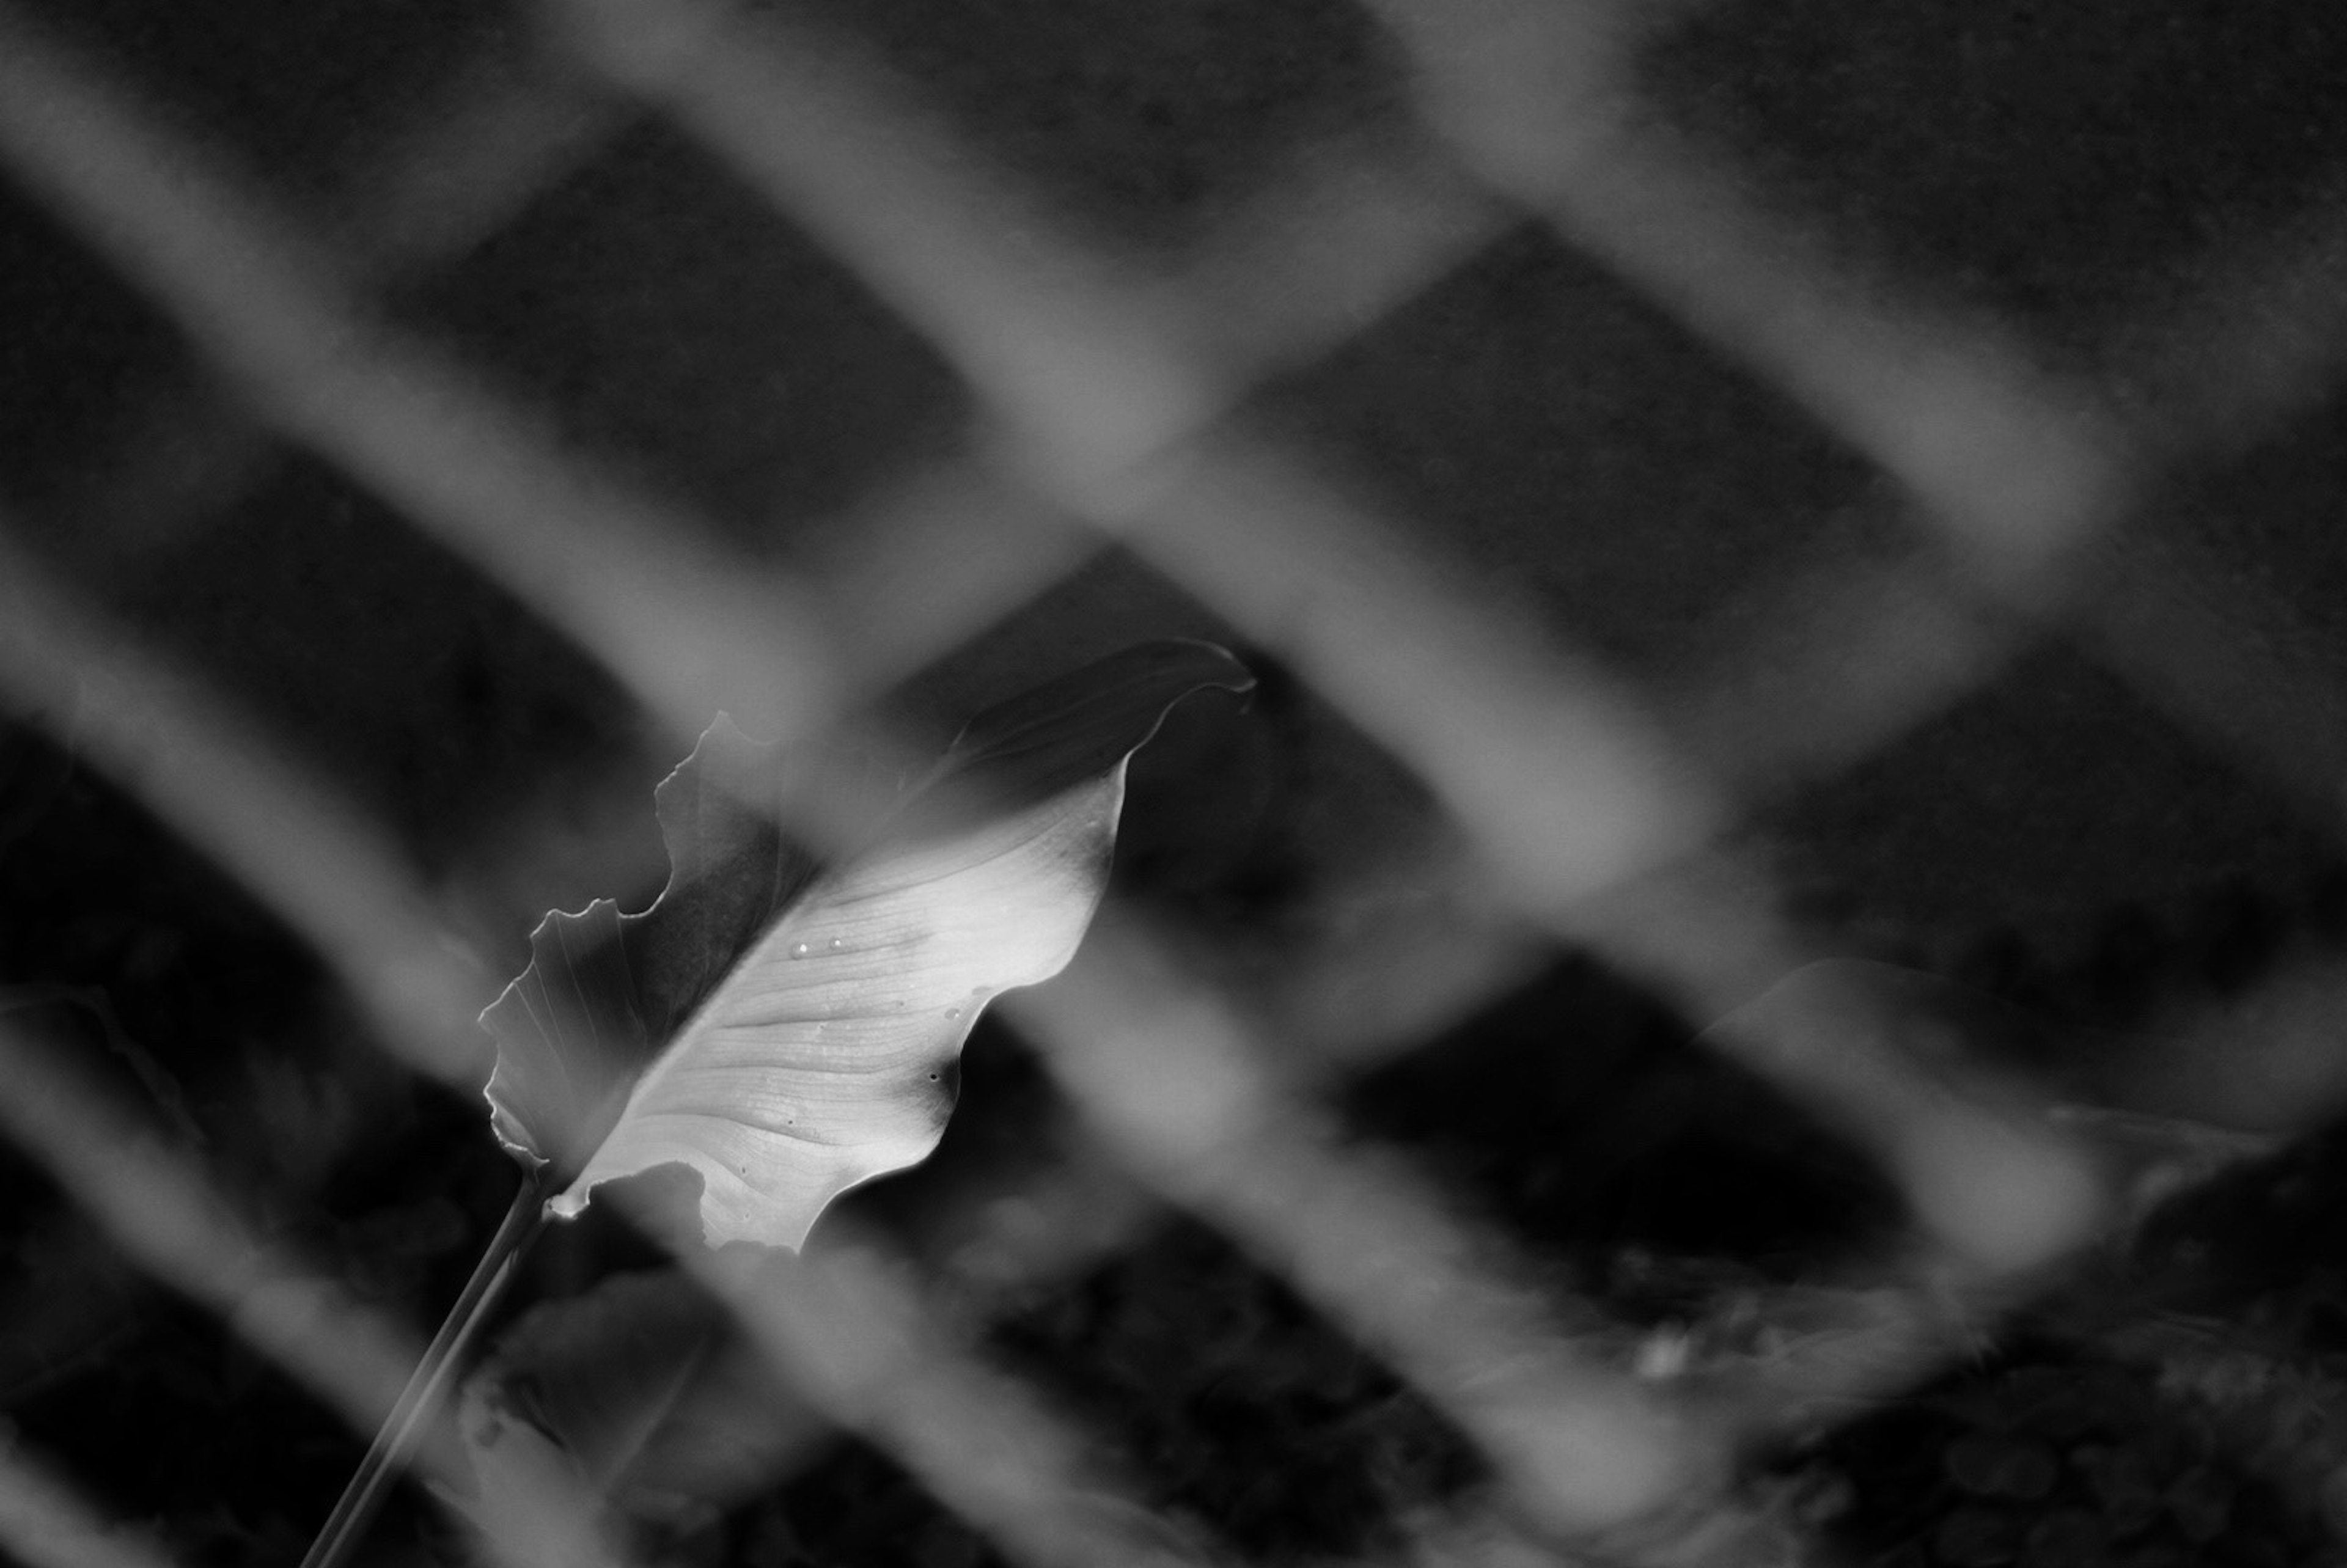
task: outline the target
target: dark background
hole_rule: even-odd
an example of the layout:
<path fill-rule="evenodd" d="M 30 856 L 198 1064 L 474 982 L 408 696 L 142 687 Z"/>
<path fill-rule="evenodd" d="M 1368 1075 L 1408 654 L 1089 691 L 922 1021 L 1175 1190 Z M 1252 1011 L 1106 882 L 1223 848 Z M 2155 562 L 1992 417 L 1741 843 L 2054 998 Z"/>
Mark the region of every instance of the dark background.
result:
<path fill-rule="evenodd" d="M 141 102 L 216 147 L 378 283 L 381 311 L 555 421 L 562 439 L 680 500 L 729 545 L 782 562 L 854 544 L 857 503 L 969 435 L 974 401 L 950 368 L 854 275 L 679 130 L 610 97 L 501 5 L 60 1 L 28 6 Z M 2342 689 L 2342 404 L 2321 386 L 2243 434 L 2168 445 L 2065 590 L 2079 615 L 2019 623 L 2010 657 L 1847 766 L 1766 782 L 1729 835 L 1828 948 L 1962 978 L 2069 1022 L 2137 1028 L 2242 996 L 2285 963 L 2332 953 L 2347 909 L 2335 825 Z M 497 976 L 518 969 L 538 913 L 658 883 L 649 792 L 674 756 L 592 658 L 345 475 L 254 426 L 175 326 L 21 185 L 0 180 L 0 495 L 17 541 L 169 659 L 230 692 L 384 825 Z M 1726 2 L 1653 21 L 1624 79 L 1639 116 L 1681 133 L 1762 207 L 1901 307 L 1997 323 L 2051 376 L 2147 426 L 2224 395 L 2178 380 L 2173 341 L 2237 304 L 2240 257 L 2321 226 L 2347 165 L 2347 22 L 2326 5 Z M 1973 586 L 1870 460 L 1623 278 L 1528 218 L 1237 411 L 1368 488 L 1436 548 L 1534 601 L 1557 632 L 1668 715 L 1715 674 L 1768 656 L 1764 634 L 1819 573 L 1896 562 Z M 477 1105 L 394 1072 L 298 941 L 78 755 L 68 713 L 0 729 L 0 975 L 15 1016 L 119 1067 L 109 1027 L 169 1084 L 223 1180 L 365 1296 L 434 1323 L 511 1189 Z M 1686 1307 L 1620 1281 L 1622 1248 L 1706 1260 L 1687 1291 L 1803 1274 L 1896 1225 L 1888 1189 L 1771 1092 L 1687 1047 L 1697 1028 L 1587 955 L 1547 946 L 1515 986 L 1347 1091 L 1359 1126 L 1403 1140 L 1635 1320 Z M 1171 271 L 1196 255 L 1289 157 L 1340 133 L 1415 139 L 1409 60 L 1369 14 L 1331 0 L 1116 6 L 1083 0 L 812 5 L 884 56 L 1089 243 Z M 1137 766 L 1117 886 L 1252 982 L 1444 910 L 1411 869 L 1450 836 L 1428 794 L 1276 656 L 1115 548 L 888 699 L 932 725 L 1133 636 L 1207 635 L 1238 642 L 1265 681 L 1253 706 L 1187 709 Z M 1127 1445 L 1157 1504 L 1199 1518 L 1248 1552 L 1293 1557 L 1358 1550 L 1404 1512 L 1471 1489 L 1478 1462 L 1424 1405 L 1209 1230 L 1170 1221 L 1076 1284 L 1013 1304 L 999 1346 Z M 197 1563 L 293 1561 L 364 1442 L 95 1240 L 41 1176 L 11 1165 L 0 1298 L 0 1410 L 106 1506 Z M 2229 633 L 2297 669 L 2289 784 L 2151 694 L 2087 613 L 2116 562 L 2148 557 L 2256 611 Z M 850 1445 L 665 1544 L 681 1561 L 962 1563 L 980 1550 L 881 1458 Z M 471 241 L 419 257 L 420 206 L 390 173 L 462 85 L 537 93 L 577 134 L 536 189 Z M 973 1041 L 961 1118 L 933 1166 L 857 1201 L 908 1235 L 956 1184 L 1031 1169 L 1056 1108 L 1020 1040 L 990 1024 Z M 1934 1520 L 1961 1506 L 1937 1455 L 1968 1418 L 1915 1406 L 1858 1461 L 1852 1540 L 1966 1561 Z M 2305 1236 L 2227 1216 L 2244 1255 L 2209 1288 L 2226 1313 L 2298 1286 Z M 560 1296 L 651 1254 L 610 1225 L 550 1245 L 525 1296 Z M 2264 1558 L 2311 1550 L 2303 1514 L 2230 1479 Z M 377 1532 L 384 1562 L 457 1549 L 412 1497 Z M 2176 1512 L 2128 1551 L 2197 1550 Z M 2075 1343 L 2013 1354 L 2075 1368 Z M 2321 1191 L 2317 1137 L 2296 1154 Z"/>

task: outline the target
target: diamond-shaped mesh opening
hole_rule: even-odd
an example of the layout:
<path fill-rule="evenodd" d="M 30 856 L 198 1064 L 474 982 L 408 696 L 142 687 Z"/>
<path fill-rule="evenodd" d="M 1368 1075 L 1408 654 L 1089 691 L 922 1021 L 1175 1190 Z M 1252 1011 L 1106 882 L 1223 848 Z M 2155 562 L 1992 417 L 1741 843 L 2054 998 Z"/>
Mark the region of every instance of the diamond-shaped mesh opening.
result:
<path fill-rule="evenodd" d="M 770 549 L 856 502 L 899 466 L 946 445 L 963 418 L 961 392 L 937 357 L 856 280 L 684 138 L 654 123 L 628 130 L 468 254 L 413 291 L 401 313 L 471 356 L 493 363 L 582 451 L 622 459 L 665 490 L 697 506 L 745 549 Z M 645 289 L 646 277 L 669 279 L 669 287 Z"/>

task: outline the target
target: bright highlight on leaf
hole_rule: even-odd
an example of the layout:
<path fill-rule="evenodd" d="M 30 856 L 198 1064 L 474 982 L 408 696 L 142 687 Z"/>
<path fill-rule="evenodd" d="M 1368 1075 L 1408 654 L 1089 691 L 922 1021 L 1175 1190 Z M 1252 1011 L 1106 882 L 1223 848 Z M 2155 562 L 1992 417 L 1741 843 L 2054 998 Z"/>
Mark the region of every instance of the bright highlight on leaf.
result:
<path fill-rule="evenodd" d="M 532 964 L 482 1016 L 499 1047 L 487 1094 L 500 1141 L 556 1184 L 550 1212 L 575 1217 L 600 1184 L 674 1163 L 698 1175 L 703 1240 L 797 1247 L 831 1198 L 862 1181 L 917 1162 L 935 1147 L 954 1102 L 958 1053 L 981 1009 L 999 991 L 1049 979 L 1071 959 L 1105 887 L 1129 759 L 1179 699 L 1204 687 L 1245 692 L 1253 682 L 1228 652 L 1201 642 L 1139 645 L 975 718 L 929 777 L 889 804 L 867 845 L 824 865 L 777 827 L 792 764 L 720 719 L 655 795 L 672 873 L 656 903 L 633 916 L 601 899 L 577 914 L 551 913 L 532 936 Z"/>

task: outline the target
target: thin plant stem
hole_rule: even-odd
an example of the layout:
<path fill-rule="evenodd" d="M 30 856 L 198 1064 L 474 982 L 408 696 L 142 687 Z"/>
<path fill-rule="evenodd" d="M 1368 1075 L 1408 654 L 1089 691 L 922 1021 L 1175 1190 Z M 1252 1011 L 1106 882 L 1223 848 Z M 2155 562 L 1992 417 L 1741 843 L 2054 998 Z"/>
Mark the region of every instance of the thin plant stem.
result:
<path fill-rule="evenodd" d="M 548 1183 L 543 1167 L 528 1175 L 469 1278 L 303 1561 L 302 1568 L 341 1568 L 354 1550 L 393 1484 L 404 1471 L 445 1399 L 450 1381 L 467 1361 L 475 1340 L 518 1273 L 519 1265 L 547 1223 Z"/>

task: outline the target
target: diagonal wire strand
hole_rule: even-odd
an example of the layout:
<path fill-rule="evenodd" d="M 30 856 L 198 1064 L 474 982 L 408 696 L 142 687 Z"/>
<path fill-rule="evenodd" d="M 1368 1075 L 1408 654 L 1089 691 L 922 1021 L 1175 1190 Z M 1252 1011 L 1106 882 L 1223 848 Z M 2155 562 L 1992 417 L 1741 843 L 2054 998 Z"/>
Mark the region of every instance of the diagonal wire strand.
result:
<path fill-rule="evenodd" d="M 2040 373 L 1993 323 L 1931 312 L 1911 300 L 1885 309 L 1877 284 L 1845 275 L 1814 241 L 1764 214 L 1734 181 L 1646 116 L 1632 115 L 1627 58 L 1646 23 L 1635 8 L 1588 0 L 1542 6 L 1492 0 L 1437 6 L 1419 0 L 1363 0 L 1412 57 L 1420 115 L 1488 187 L 1548 220 L 1567 241 L 1604 260 L 1732 355 L 1745 360 L 1908 486 L 1993 581 L 2021 595 L 2034 593 L 2070 540 L 2097 524 L 2121 498 L 2123 442 L 2089 399 Z"/>
<path fill-rule="evenodd" d="M 955 348 L 1018 434 L 1016 463 L 1053 494 L 1084 501 L 1166 559 L 1190 551 L 1185 581 L 1214 581 L 1217 605 L 1245 602 L 1244 620 L 1307 656 L 1301 661 L 1438 786 L 1455 815 L 1483 836 L 1493 865 L 1561 929 L 1585 931 L 1589 899 L 1628 886 L 1680 848 L 1699 842 L 1722 808 L 1695 773 L 1682 774 L 1633 704 L 1459 595 L 1421 602 L 1440 573 L 1384 543 L 1359 509 L 1255 449 L 1224 442 L 1206 458 L 1157 462 L 1138 484 L 1140 461 L 1194 434 L 1229 400 L 1214 353 L 1194 354 L 1178 307 L 1123 297 L 1066 251 L 1046 257 L 1044 288 L 999 288 L 1006 273 L 965 268 L 979 284 L 941 299 L 934 278 L 893 279 L 900 307 Z M 1838 422 L 1976 535 L 2036 548 L 2102 502 L 2103 472 L 2078 453 L 2027 428 L 2045 399 L 2014 394 L 1996 366 L 1929 342 L 1899 338 L 1889 366 L 1868 359 L 1873 328 L 1851 326 L 1846 301 L 1804 302 L 1805 263 L 1714 329 L 1800 385 Z M 1675 198 L 1700 186 L 1666 160 L 1614 164 L 1563 199 L 1569 225 L 1633 271 L 1683 250 L 1698 257 L 1723 231 L 1753 254 L 1751 237 L 1727 231 L 1676 229 L 1642 205 L 1657 188 Z M 1644 933 L 1618 945 L 1721 999 L 1790 956 L 1765 932 L 1765 921 L 1704 894 L 1691 919 L 1645 911 Z M 941 229 L 923 228 L 960 198 L 884 181 L 895 197 L 878 235 L 864 235 L 858 261 L 880 272 L 902 266 L 896 257 L 968 254 L 948 220 Z M 706 134 L 773 138 L 777 128 L 751 112 L 772 77 L 747 56 L 746 76 L 677 98 Z M 831 150 L 784 176 L 820 181 L 865 166 L 842 153 L 836 123 L 861 123 L 828 98 L 783 126 L 786 141 L 814 138 Z M 1704 278 L 1664 277 L 1692 308 L 1719 310 Z M 692 591 L 644 618 L 656 643 Z M 1930 366 L 1920 394 L 1895 374 L 1901 357 Z M 1686 932 L 1725 933 L 1725 966 Z M 1794 300 L 1789 335 L 1771 335 L 1769 313 Z M 1937 424 L 1897 413 L 1932 399 Z M 1431 653 L 1440 680 L 1405 657 Z M 1972 481 L 1983 468 L 2006 488 L 1983 489 Z M 587 610 L 565 624 L 608 630 Z M 1486 694 L 1452 713 L 1459 690 Z M 1706 199 L 1683 201 L 1684 211 L 1717 211 Z M 975 203 L 981 219 L 999 214 L 987 198 Z"/>
<path fill-rule="evenodd" d="M 680 1260 L 723 1302 L 774 1368 L 832 1420 L 888 1452 L 946 1505 L 1028 1568 L 1084 1568 L 1102 1563 L 1133 1563 L 1142 1568 L 1198 1568 L 1219 1558 L 1204 1542 L 1149 1512 L 1100 1454 L 1099 1446 L 1020 1382 L 990 1368 L 930 1308 L 900 1257 L 834 1225 L 827 1241 L 802 1255 L 770 1255 L 765 1260 L 689 1248 Z"/>
<path fill-rule="evenodd" d="M 0 1549 L 28 1568 L 172 1568 L 172 1559 L 139 1530 L 114 1522 L 48 1462 L 31 1452 L 21 1440 L 0 1436 Z"/>
<path fill-rule="evenodd" d="M 345 295 L 331 267 L 229 179 L 100 84 L 94 71 L 18 15 L 0 11 L 0 159 L 159 303 L 284 435 L 329 456 L 584 644 L 680 736 L 696 735 L 710 713 L 724 706 L 764 733 L 801 731 L 829 708 L 833 672 L 821 615 L 794 582 L 723 557 L 692 522 L 595 474 L 582 454 L 560 452 L 536 419 L 505 405 L 425 346 L 370 323 Z"/>
<path fill-rule="evenodd" d="M 0 1132 L 40 1165 L 126 1254 L 156 1278 L 211 1312 L 227 1328 L 302 1384 L 359 1432 L 374 1432 L 394 1404 L 420 1350 L 405 1331 L 251 1225 L 196 1165 L 149 1133 L 56 1052 L 23 1030 L 0 1022 Z M 527 1532 L 490 1542 L 516 1568 L 618 1563 L 594 1532 L 592 1501 L 558 1489 L 515 1499 L 515 1517 L 528 1521 Z M 460 1491 L 471 1483 L 445 1411 L 418 1452 L 425 1473 Z"/>
<path fill-rule="evenodd" d="M 333 201 L 333 231 L 345 282 L 380 288 L 418 276 L 463 254 L 611 138 L 629 118 L 624 103 L 578 80 L 512 59 L 507 46 L 492 46 L 455 70 L 452 80 L 366 157 Z M 279 446 L 243 409 L 210 384 L 159 389 L 121 419 L 120 460 L 74 487 L 54 508 L 87 525 L 97 549 L 125 557 L 183 532 L 260 480 Z"/>
<path fill-rule="evenodd" d="M 658 98 L 839 250 L 969 374 L 1014 435 L 1012 459 L 1032 480 L 1089 510 L 1257 638 L 1288 653 L 1329 696 L 1430 783 L 1520 899 L 1559 927 L 1587 935 L 1573 907 L 1692 848 L 1717 818 L 1704 784 L 1676 766 L 1635 712 L 1580 670 L 1571 674 L 1489 605 L 1436 590 L 1437 574 L 1389 543 L 1315 481 L 1237 439 L 1188 442 L 1214 402 L 1214 383 L 1144 297 L 1124 294 L 1066 247 L 1042 244 L 1023 204 L 981 186 L 925 143 L 924 117 L 876 100 L 868 80 L 820 47 L 794 51 L 702 11 L 684 18 L 620 4 L 597 13 L 609 29 L 588 45 L 622 81 Z M 1670 920 L 1646 919 L 1644 940 L 1608 946 L 1714 1016 L 1795 960 L 1765 916 L 1714 900 L 1689 930 L 1729 935 L 1725 945 L 1680 938 Z M 999 204 L 1020 215 L 1014 257 L 973 214 Z M 2014 1255 L 1993 1223 L 1952 1237 L 1987 1259 Z M 2026 1255 L 2075 1242 L 2066 1224 L 2022 1241 Z M 2059 1154 L 2045 1166 L 2064 1194 L 2075 1184 Z M 1811 1086 L 1854 1093 L 1857 1081 L 1828 1074 Z M 1071 407 L 1080 393 L 1095 394 L 1099 406 Z M 1899 1064 L 1884 1061 L 1870 1071 L 1895 1079 Z M 1934 1175 L 1962 1179 L 1944 1159 Z"/>
<path fill-rule="evenodd" d="M 144 651 L 128 632 L 92 613 L 63 581 L 7 539 L 0 526 L 0 599 L 8 611 L 0 637 L 0 696 L 20 714 L 52 729 L 58 743 L 84 753 L 179 835 L 225 869 L 307 941 L 364 1009 L 379 1037 L 410 1066 L 453 1085 L 476 1089 L 482 1079 L 480 1037 L 472 1020 L 493 985 L 458 954 L 400 856 L 364 817 L 219 699 Z"/>
<path fill-rule="evenodd" d="M 1142 1177 L 1228 1232 L 1389 1359 L 1480 1444 L 1512 1487 L 1551 1529 L 1585 1532 L 1646 1513 L 1692 1485 L 1719 1456 L 1626 1376 L 1590 1363 L 1569 1347 L 1523 1291 L 1501 1286 L 1490 1270 L 1490 1245 L 1476 1246 L 1441 1203 L 1397 1169 L 1336 1153 L 1323 1122 L 1261 1073 L 1229 1018 L 1115 929 L 1094 929 L 1076 964 L 1051 987 L 1004 1000 L 1027 1034 L 1043 1043 L 1055 1077 Z"/>

